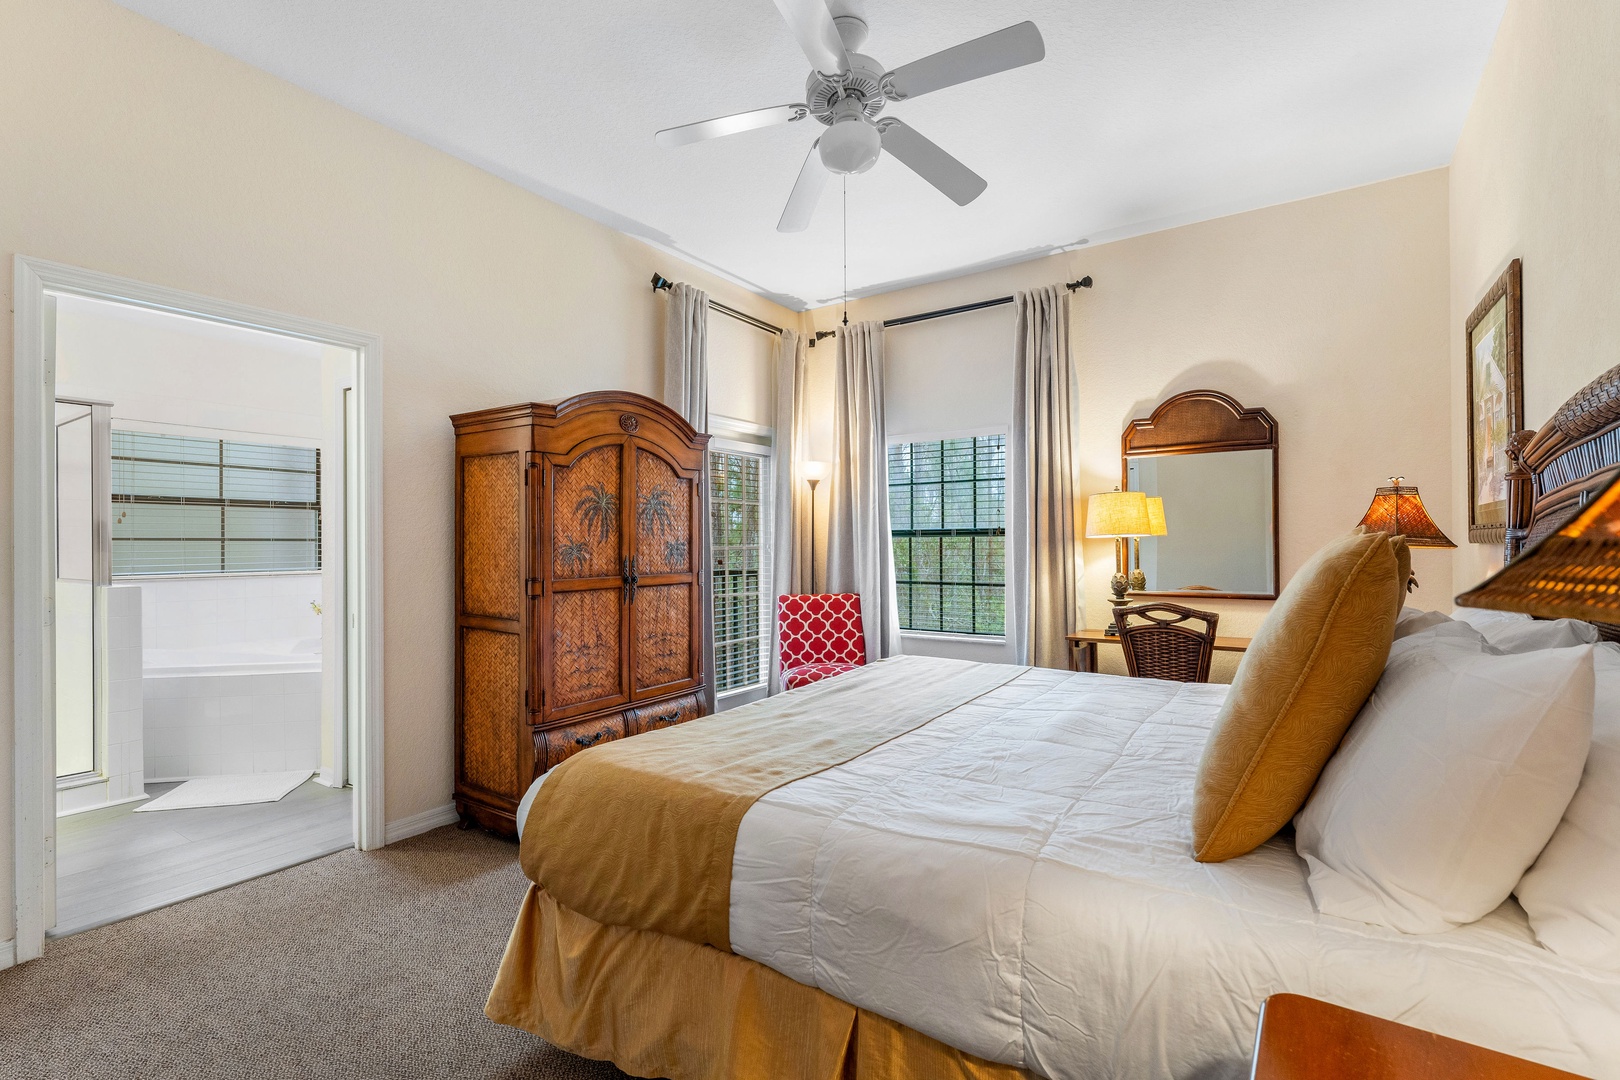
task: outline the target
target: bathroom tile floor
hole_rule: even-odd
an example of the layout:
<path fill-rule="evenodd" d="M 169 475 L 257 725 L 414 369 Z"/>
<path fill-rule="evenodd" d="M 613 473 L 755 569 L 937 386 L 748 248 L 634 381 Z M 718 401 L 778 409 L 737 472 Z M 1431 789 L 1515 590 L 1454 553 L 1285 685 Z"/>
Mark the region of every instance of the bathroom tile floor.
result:
<path fill-rule="evenodd" d="M 278 802 L 133 814 L 134 803 L 57 819 L 57 921 L 52 936 L 64 936 L 142 913 L 353 846 L 352 789 L 332 789 L 310 779 Z M 156 797 L 178 785 L 172 783 L 146 784 L 147 795 Z"/>

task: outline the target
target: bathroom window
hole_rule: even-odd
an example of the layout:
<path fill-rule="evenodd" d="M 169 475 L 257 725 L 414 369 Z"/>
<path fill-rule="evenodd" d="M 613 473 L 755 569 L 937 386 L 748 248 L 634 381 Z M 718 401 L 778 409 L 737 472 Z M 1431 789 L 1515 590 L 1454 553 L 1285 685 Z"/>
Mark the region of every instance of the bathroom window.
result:
<path fill-rule="evenodd" d="M 111 434 L 112 516 L 112 569 L 114 576 L 319 570 L 320 566 L 320 457 L 317 448 L 115 430 Z"/>

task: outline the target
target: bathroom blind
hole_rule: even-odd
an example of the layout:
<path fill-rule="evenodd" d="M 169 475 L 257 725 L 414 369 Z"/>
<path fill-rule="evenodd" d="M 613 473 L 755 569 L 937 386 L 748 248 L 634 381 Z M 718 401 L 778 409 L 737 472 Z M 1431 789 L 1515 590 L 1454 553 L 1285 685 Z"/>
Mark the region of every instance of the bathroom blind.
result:
<path fill-rule="evenodd" d="M 317 448 L 115 430 L 111 434 L 112 564 L 114 576 L 320 570 L 320 454 Z"/>

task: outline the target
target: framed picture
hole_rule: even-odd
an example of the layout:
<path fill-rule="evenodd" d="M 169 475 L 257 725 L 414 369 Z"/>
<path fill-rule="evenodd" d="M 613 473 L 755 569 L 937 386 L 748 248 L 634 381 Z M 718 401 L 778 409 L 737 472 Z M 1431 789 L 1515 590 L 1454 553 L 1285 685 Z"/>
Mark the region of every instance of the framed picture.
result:
<path fill-rule="evenodd" d="M 1524 427 L 1522 357 L 1522 263 L 1515 258 L 1485 295 L 1467 320 L 1465 332 L 1468 426 L 1469 541 L 1498 544 L 1504 542 L 1507 508 L 1508 443 L 1513 434 Z"/>

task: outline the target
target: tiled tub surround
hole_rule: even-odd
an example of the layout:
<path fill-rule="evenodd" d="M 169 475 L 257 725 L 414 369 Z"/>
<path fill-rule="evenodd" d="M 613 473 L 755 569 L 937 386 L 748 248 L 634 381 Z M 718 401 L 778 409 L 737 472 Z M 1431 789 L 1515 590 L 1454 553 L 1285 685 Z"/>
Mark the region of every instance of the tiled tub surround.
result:
<path fill-rule="evenodd" d="M 147 646 L 144 659 L 145 767 L 148 782 L 213 775 L 319 768 L 321 748 L 321 617 L 314 607 L 322 593 L 319 573 L 300 574 L 222 575 L 140 579 L 145 592 L 144 625 Z"/>
<path fill-rule="evenodd" d="M 317 670 L 293 673 L 160 676 L 149 671 L 144 682 L 146 780 L 150 781 L 176 780 L 215 775 L 319 768 L 321 727 L 320 706 L 321 675 L 318 655 L 312 659 Z"/>
<path fill-rule="evenodd" d="M 91 783 L 58 790 L 56 796 L 57 814 L 62 815 L 145 797 L 143 767 L 142 589 L 137 586 L 115 585 L 107 590 L 107 677 L 104 685 L 107 695 L 107 722 L 98 747 L 98 762 L 101 779 Z"/>

